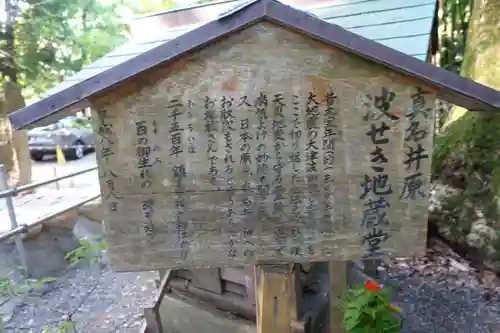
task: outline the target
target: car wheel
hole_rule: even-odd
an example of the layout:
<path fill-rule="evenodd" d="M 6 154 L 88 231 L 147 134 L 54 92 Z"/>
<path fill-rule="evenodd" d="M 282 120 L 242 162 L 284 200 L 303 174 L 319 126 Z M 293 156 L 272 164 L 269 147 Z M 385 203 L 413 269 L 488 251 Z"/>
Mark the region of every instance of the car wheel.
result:
<path fill-rule="evenodd" d="M 67 158 L 73 160 L 77 160 L 83 157 L 85 153 L 85 146 L 83 142 L 79 140 L 73 144 L 73 148 L 69 149 L 67 153 Z"/>
<path fill-rule="evenodd" d="M 31 154 L 31 159 L 33 159 L 35 161 L 42 161 L 44 157 L 44 154 L 42 153 L 31 153 L 30 156 Z"/>

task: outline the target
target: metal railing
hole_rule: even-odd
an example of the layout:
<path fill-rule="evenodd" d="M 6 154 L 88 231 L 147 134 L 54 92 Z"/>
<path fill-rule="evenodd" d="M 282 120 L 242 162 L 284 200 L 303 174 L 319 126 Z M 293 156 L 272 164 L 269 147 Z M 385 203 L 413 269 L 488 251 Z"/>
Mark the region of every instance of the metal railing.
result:
<path fill-rule="evenodd" d="M 63 176 L 57 177 L 42 181 L 20 186 L 13 188 L 9 188 L 7 180 L 8 178 L 4 165 L 0 165 L 0 199 L 5 199 L 7 209 L 11 226 L 11 230 L 0 235 L 0 241 L 4 241 L 13 237 L 15 242 L 16 247 L 19 254 L 19 258 L 22 266 L 27 267 L 27 260 L 26 253 L 22 239 L 22 234 L 27 232 L 31 229 L 44 223 L 59 215 L 63 214 L 69 211 L 99 198 L 100 194 L 91 197 L 63 209 L 43 217 L 31 224 L 19 223 L 16 214 L 14 204 L 12 198 L 20 193 L 40 187 L 59 182 L 59 181 L 81 175 L 82 174 L 97 170 L 97 166 L 72 173 Z"/>

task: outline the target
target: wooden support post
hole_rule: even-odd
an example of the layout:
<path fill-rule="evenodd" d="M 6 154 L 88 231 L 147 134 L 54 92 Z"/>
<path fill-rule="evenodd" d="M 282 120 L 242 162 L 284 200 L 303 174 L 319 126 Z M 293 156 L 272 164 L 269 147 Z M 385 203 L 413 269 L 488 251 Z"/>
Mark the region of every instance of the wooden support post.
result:
<path fill-rule="evenodd" d="M 144 328 L 144 332 L 151 333 L 165 333 L 162 326 L 160 317 L 159 310 L 162 300 L 164 296 L 167 291 L 168 285 L 172 276 L 172 270 L 160 270 L 160 274 L 161 280 L 157 296 L 155 298 L 154 306 L 152 307 L 144 308 L 144 315 L 146 323 Z"/>
<path fill-rule="evenodd" d="M 160 288 L 161 284 L 161 283 L 163 280 L 163 278 L 167 272 L 167 270 L 163 269 L 161 269 L 157 272 L 159 272 L 159 279 L 157 279 L 155 280 L 155 284 L 157 288 Z"/>
<path fill-rule="evenodd" d="M 246 291 L 246 297 L 245 299 L 247 303 L 252 304 L 256 309 L 256 299 L 257 301 L 256 292 L 256 287 L 255 270 L 253 265 L 246 265 L 244 268 L 244 283 Z"/>
<path fill-rule="evenodd" d="M 288 276 L 290 297 L 289 298 L 289 305 L 288 305 L 290 313 L 290 317 L 292 321 L 300 321 L 300 306 L 302 295 L 302 289 L 300 283 L 300 276 L 299 272 L 300 267 L 299 264 L 288 264 Z"/>
<path fill-rule="evenodd" d="M 343 261 L 330 261 L 328 264 L 329 271 L 330 289 L 330 333 L 346 333 L 341 324 L 343 318 L 343 314 L 342 310 L 339 305 L 339 299 L 344 296 L 348 286 L 347 273 L 347 262 Z"/>
<path fill-rule="evenodd" d="M 298 273 L 295 264 L 289 265 L 263 265 L 255 265 L 256 297 L 257 327 L 257 333 L 273 333 L 277 332 L 284 333 L 288 333 L 303 332 L 303 327 L 299 320 L 299 306 L 298 301 L 300 293 L 297 291 L 298 283 Z"/>

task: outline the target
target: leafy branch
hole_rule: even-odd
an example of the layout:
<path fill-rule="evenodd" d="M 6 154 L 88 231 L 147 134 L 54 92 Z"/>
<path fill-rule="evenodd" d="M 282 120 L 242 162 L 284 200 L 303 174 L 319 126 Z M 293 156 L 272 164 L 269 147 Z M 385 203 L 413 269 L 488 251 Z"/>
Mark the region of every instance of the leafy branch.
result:
<path fill-rule="evenodd" d="M 0 297 L 6 298 L 4 303 L 15 297 L 24 297 L 33 292 L 42 288 L 46 285 L 55 282 L 57 278 L 49 277 L 38 279 L 33 279 L 27 278 L 26 268 L 22 266 L 17 267 L 17 271 L 21 273 L 21 280 L 18 282 L 14 282 L 11 278 L 7 277 L 0 277 Z M 0 316 L 0 332 L 3 332 L 4 328 L 3 316 Z"/>
<path fill-rule="evenodd" d="M 7 297 L 21 297 L 26 295 L 34 291 L 38 290 L 42 288 L 48 284 L 56 281 L 56 278 L 50 277 L 39 279 L 31 279 L 26 277 L 25 271 L 26 269 L 21 266 L 16 269 L 21 272 L 22 277 L 21 281 L 17 283 L 13 281 L 8 277 L 0 277 L 0 296 Z"/>
<path fill-rule="evenodd" d="M 397 306 L 391 304 L 389 299 L 390 297 L 389 292 L 373 281 L 368 281 L 363 285 L 349 289 L 345 298 L 340 301 L 340 305 L 344 312 L 342 325 L 348 333 L 401 333 L 402 323 L 401 317 L 397 314 L 401 311 Z"/>
<path fill-rule="evenodd" d="M 81 240 L 79 247 L 66 254 L 65 259 L 69 261 L 71 267 L 81 264 L 93 267 L 101 264 L 102 260 L 102 251 L 106 246 L 105 238 L 97 240 Z M 17 297 L 26 295 L 33 291 L 37 290 L 49 283 L 55 282 L 56 278 L 30 279 L 26 278 L 25 267 L 18 267 L 18 270 L 22 273 L 23 279 L 21 283 L 14 283 L 10 278 L 4 277 L 0 277 L 0 296 Z M 60 322 L 60 320 L 44 324 L 43 333 L 78 333 L 76 327 L 76 323 L 73 317 L 96 289 L 99 285 L 100 280 L 97 278 L 92 287 L 81 300 L 77 306 L 69 313 L 62 313 L 64 316 L 64 322 L 60 325 L 52 328 L 46 327 Z M 39 327 L 33 327 L 15 327 L 16 330 L 31 330 Z M 0 316 L 0 332 L 4 331 L 4 324 Z"/>
<path fill-rule="evenodd" d="M 81 246 L 66 254 L 65 259 L 70 261 L 71 265 L 74 266 L 80 264 L 86 264 L 92 267 L 102 264 L 102 252 L 106 247 L 106 242 L 105 238 L 103 238 L 99 240 L 91 241 L 84 239 L 80 240 L 80 245 Z"/>

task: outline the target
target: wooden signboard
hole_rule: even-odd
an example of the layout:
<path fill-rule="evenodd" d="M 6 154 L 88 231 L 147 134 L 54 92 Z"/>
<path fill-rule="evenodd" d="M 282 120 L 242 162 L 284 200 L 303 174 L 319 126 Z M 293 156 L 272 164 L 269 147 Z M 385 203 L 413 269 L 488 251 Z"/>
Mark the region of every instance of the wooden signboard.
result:
<path fill-rule="evenodd" d="M 146 72 L 91 100 L 98 123 L 98 157 L 109 258 L 113 267 L 119 271 L 242 265 L 260 262 L 300 262 L 373 258 L 389 253 L 410 254 L 423 250 L 425 245 L 434 102 L 435 94 L 431 89 L 379 65 L 373 64 L 337 49 L 328 47 L 303 35 L 269 23 L 259 23 L 158 69 Z"/>

